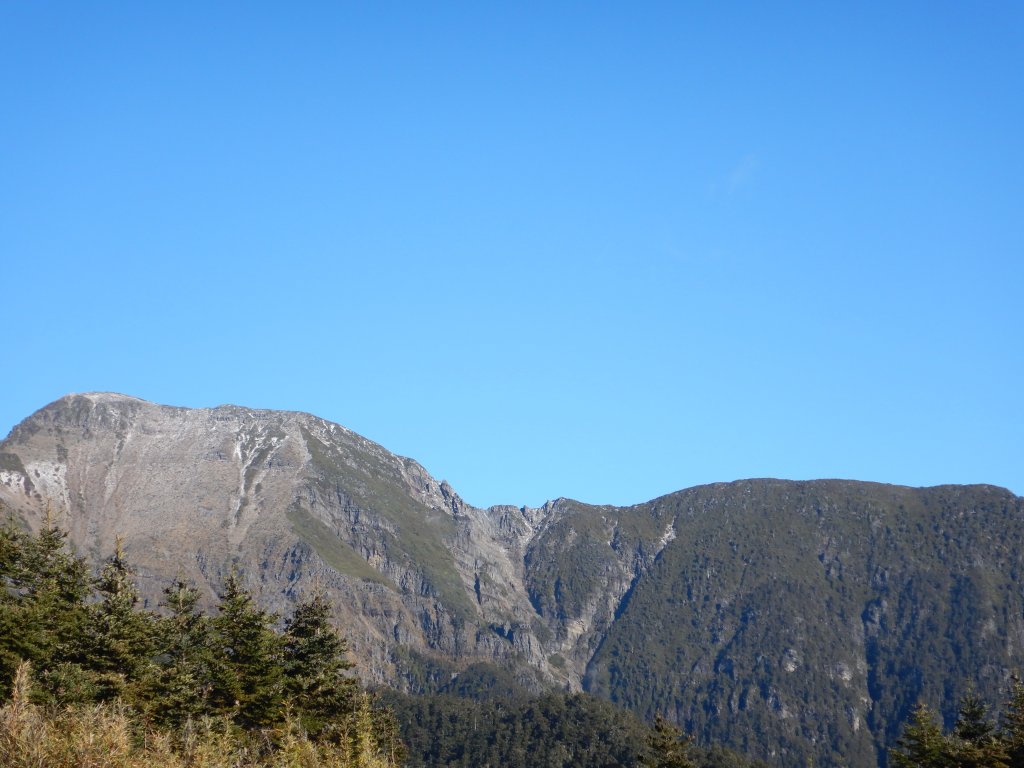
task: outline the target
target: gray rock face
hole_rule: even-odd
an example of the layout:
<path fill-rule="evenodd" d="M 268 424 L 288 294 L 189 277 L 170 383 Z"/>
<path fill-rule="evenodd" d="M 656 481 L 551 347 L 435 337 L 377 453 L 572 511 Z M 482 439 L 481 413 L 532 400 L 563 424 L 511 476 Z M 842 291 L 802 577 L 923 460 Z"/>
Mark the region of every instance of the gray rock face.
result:
<path fill-rule="evenodd" d="M 538 615 L 530 599 L 525 555 L 555 507 L 538 510 L 508 506 L 480 509 L 467 505 L 447 483 L 434 480 L 417 462 L 396 455 L 342 427 L 307 414 L 239 408 L 190 409 L 161 406 L 118 394 L 94 393 L 64 397 L 22 422 L 0 446 L 0 501 L 32 526 L 49 511 L 68 529 L 78 550 L 98 562 L 111 553 L 117 536 L 136 568 L 146 602 L 155 605 L 164 586 L 179 575 L 199 583 L 210 600 L 230 568 L 242 573 L 268 607 L 283 613 L 302 591 L 318 587 L 330 593 L 362 674 L 372 681 L 403 684 L 396 647 L 459 666 L 482 659 L 517 663 L 534 685 L 553 683 L 578 689 L 586 662 L 589 624 L 608 620 L 613 601 L 602 599 L 564 631 L 556 618 Z M 550 664 L 553 654 L 575 662 Z"/>

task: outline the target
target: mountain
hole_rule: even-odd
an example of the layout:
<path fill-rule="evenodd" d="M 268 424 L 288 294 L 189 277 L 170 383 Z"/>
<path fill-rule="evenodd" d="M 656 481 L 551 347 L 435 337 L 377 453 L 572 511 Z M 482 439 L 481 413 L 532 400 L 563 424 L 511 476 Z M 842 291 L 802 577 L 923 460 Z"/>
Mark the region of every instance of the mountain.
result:
<path fill-rule="evenodd" d="M 915 489 L 874 484 L 832 481 L 801 483 L 766 480 L 690 489 L 643 506 L 653 515 L 673 519 L 678 535 L 636 583 L 588 666 L 585 687 L 649 716 L 664 710 L 695 732 L 756 753 L 768 745 L 788 764 L 799 763 L 809 741 L 817 746 L 816 763 L 871 765 L 919 698 L 935 705 L 951 722 L 959 699 L 972 684 L 992 701 L 998 700 L 1024 655 L 1024 600 L 1021 593 L 1024 510 L 1021 499 L 1002 489 L 986 486 Z"/>
<path fill-rule="evenodd" d="M 224 406 L 212 409 L 172 408 L 116 394 L 69 395 L 28 417 L 0 445 L 0 502 L 25 525 L 36 525 L 48 511 L 68 530 L 79 552 L 98 562 L 111 553 L 118 536 L 151 606 L 177 575 L 195 580 L 211 599 L 230 570 L 242 575 L 270 608 L 282 612 L 305 590 L 321 588 L 331 597 L 363 678 L 413 691 L 439 690 L 492 665 L 503 668 L 523 688 L 586 689 L 649 717 L 663 712 L 702 739 L 717 739 L 786 766 L 812 758 L 821 765 L 875 765 L 916 700 L 923 698 L 949 717 L 969 684 L 994 702 L 1024 654 L 1024 598 L 1021 593 L 1024 500 L 993 486 L 947 486 L 919 489 L 850 481 L 751 480 L 696 487 L 630 507 L 594 506 L 560 498 L 539 509 L 509 506 L 476 509 L 410 459 L 402 458 L 336 424 L 305 414 Z"/>
<path fill-rule="evenodd" d="M 480 510 L 468 508 L 446 483 L 437 483 L 417 462 L 401 458 L 342 427 L 306 414 L 253 410 L 229 406 L 199 410 L 161 406 L 125 396 L 101 393 L 67 396 L 22 421 L 0 447 L 0 499 L 26 522 L 38 521 L 48 508 L 69 531 L 79 551 L 98 561 L 111 552 L 118 535 L 128 558 L 138 567 L 141 591 L 154 605 L 168 580 L 180 574 L 199 583 L 210 598 L 231 568 L 243 573 L 268 606 L 281 612 L 304 589 L 323 588 L 332 597 L 365 677 L 378 681 L 399 681 L 403 666 L 434 660 L 527 658 L 546 679 L 569 680 L 565 671 L 553 670 L 522 628 L 536 618 L 524 585 L 523 552 L 544 512 L 511 507 Z"/>

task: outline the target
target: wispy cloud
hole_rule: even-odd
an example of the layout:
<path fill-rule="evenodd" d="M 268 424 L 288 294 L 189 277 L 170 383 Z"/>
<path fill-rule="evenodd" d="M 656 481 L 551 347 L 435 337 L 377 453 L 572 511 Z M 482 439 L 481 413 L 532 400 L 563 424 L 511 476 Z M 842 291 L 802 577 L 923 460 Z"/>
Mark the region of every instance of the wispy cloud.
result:
<path fill-rule="evenodd" d="M 734 163 L 730 170 L 712 184 L 711 191 L 713 195 L 734 195 L 751 187 L 754 183 L 761 165 L 761 158 L 756 154 L 751 153 L 744 156 Z"/>

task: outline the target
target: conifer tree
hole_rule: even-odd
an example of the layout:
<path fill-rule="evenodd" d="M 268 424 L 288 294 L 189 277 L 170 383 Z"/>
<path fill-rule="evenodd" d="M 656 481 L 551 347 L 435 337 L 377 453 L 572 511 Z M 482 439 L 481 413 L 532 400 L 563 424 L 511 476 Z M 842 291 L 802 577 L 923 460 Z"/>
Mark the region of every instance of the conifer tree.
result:
<path fill-rule="evenodd" d="M 67 534 L 54 524 L 49 514 L 45 523 L 36 535 L 17 531 L 11 522 L 0 538 L 0 565 L 4 586 L 4 595 L 0 607 L 0 666 L 7 682 L 20 660 L 29 660 L 37 670 L 35 694 L 45 701 L 72 702 L 91 698 L 92 690 L 89 675 L 82 665 L 83 657 L 82 639 L 85 620 L 84 598 L 89 594 L 88 570 L 83 559 L 68 552 L 66 546 Z"/>
<path fill-rule="evenodd" d="M 697 768 L 689 753 L 691 737 L 684 736 L 681 730 L 673 725 L 660 714 L 655 717 L 654 727 L 650 739 L 648 756 L 644 764 L 646 768 Z"/>
<path fill-rule="evenodd" d="M 897 768 L 951 768 L 950 743 L 944 735 L 931 710 L 923 703 L 919 703 L 897 742 L 897 748 L 890 750 L 890 759 Z"/>
<path fill-rule="evenodd" d="M 24 536 L 23 532 L 15 526 L 13 519 L 8 519 L 0 530 L 0 583 L 4 587 L 0 594 L 0 604 L 7 602 L 12 596 L 8 590 L 21 559 L 22 540 Z"/>
<path fill-rule="evenodd" d="M 20 611 L 18 591 L 24 534 L 14 526 L 13 521 L 8 521 L 0 531 L 0 697 L 6 697 L 10 692 L 11 681 L 22 660 L 28 656 L 23 652 L 26 637 Z"/>
<path fill-rule="evenodd" d="M 286 623 L 283 648 L 286 693 L 298 712 L 303 726 L 312 735 L 319 735 L 332 722 L 336 723 L 350 715 L 354 710 L 357 681 L 347 673 L 353 666 L 347 659 L 348 644 L 330 624 L 331 606 L 323 594 L 317 593 L 311 598 L 300 602 Z"/>
<path fill-rule="evenodd" d="M 0 664 L 21 670 L 19 700 L 0 707 L 0 764 L 13 754 L 23 757 L 25 744 L 38 746 L 45 739 L 63 765 L 122 763 L 137 752 L 140 765 L 165 764 L 148 758 L 157 755 L 191 765 L 276 765 L 293 764 L 392 768 L 404 753 L 392 714 L 375 708 L 347 672 L 346 643 L 329 624 L 329 604 L 321 596 L 300 605 L 288 625 L 289 688 L 319 725 L 321 738 L 313 742 L 296 722 L 283 701 L 285 685 L 285 636 L 274 629 L 275 616 L 260 609 L 235 575 L 227 580 L 216 618 L 208 619 L 198 611 L 200 591 L 180 579 L 164 590 L 164 618 L 138 609 L 138 592 L 119 543 L 97 579 L 90 580 L 83 560 L 66 550 L 66 534 L 50 522 L 35 536 L 11 525 L 0 530 Z M 40 730 L 26 735 L 14 716 L 25 710 L 28 706 Z M 132 741 L 131 733 L 148 734 L 141 744 Z M 235 722 L 208 717 L 217 714 L 230 714 Z M 13 673 L 1 683 L 10 691 Z M 258 740 L 250 731 L 266 728 Z M 30 682 L 29 668 L 41 670 Z M 100 599 L 87 604 L 91 592 Z"/>
<path fill-rule="evenodd" d="M 164 606 L 170 611 L 170 615 L 160 620 L 157 629 L 157 651 L 160 664 L 144 685 L 147 708 L 159 722 L 180 727 L 186 720 L 209 713 L 209 703 L 214 662 L 208 620 L 196 610 L 200 595 L 196 588 L 180 579 L 164 590 Z"/>
<path fill-rule="evenodd" d="M 997 736 L 994 725 L 987 717 L 987 707 L 981 698 L 972 691 L 962 698 L 950 742 L 952 762 L 963 768 L 1005 768 L 1007 756 L 1002 739 Z"/>
<path fill-rule="evenodd" d="M 96 583 L 96 589 L 101 599 L 88 607 L 85 637 L 85 645 L 90 667 L 98 676 L 99 698 L 103 700 L 125 695 L 126 685 L 142 680 L 150 669 L 156 648 L 155 619 L 152 614 L 136 609 L 139 598 L 138 590 L 132 579 L 133 571 L 126 561 L 118 538 L 115 543 L 115 553 L 106 562 Z"/>
<path fill-rule="evenodd" d="M 1011 768 L 1024 768 L 1024 684 L 1018 680 L 1013 684 L 1002 723 L 1002 735 L 1004 747 L 1007 753 L 1006 763 Z"/>
<path fill-rule="evenodd" d="M 272 629 L 276 617 L 256 606 L 251 594 L 243 588 L 236 574 L 231 574 L 225 583 L 224 592 L 220 597 L 219 613 L 211 622 L 216 654 L 212 703 L 219 711 L 233 711 L 237 723 L 247 728 L 269 726 L 280 719 L 283 679 L 281 637 Z"/>
<path fill-rule="evenodd" d="M 954 735 L 961 740 L 973 743 L 983 743 L 993 737 L 995 732 L 994 725 L 987 719 L 987 707 L 983 701 L 974 691 L 970 691 L 960 701 L 957 720 L 953 730 Z"/>
<path fill-rule="evenodd" d="M 407 750 L 401 738 L 400 725 L 394 712 L 391 708 L 375 706 L 371 709 L 373 734 L 378 746 L 378 752 L 386 757 L 388 765 L 404 765 L 407 757 Z"/>

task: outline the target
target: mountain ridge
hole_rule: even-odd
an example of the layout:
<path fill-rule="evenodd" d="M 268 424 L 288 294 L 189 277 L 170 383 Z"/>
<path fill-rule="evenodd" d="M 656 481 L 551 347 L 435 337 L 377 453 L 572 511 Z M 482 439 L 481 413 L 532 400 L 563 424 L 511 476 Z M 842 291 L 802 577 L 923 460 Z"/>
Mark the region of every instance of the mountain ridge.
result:
<path fill-rule="evenodd" d="M 26 418 L 0 445 L 0 501 L 26 524 L 37 524 L 48 509 L 66 522 L 78 551 L 98 563 L 121 535 L 150 606 L 175 575 L 196 580 L 210 600 L 229 571 L 242 572 L 266 606 L 283 614 L 297 596 L 316 587 L 330 595 L 364 679 L 414 691 L 436 689 L 458 672 L 481 662 L 506 667 L 525 688 L 588 689 L 645 715 L 663 713 L 703 738 L 714 738 L 782 762 L 812 757 L 823 764 L 873 764 L 918 696 L 948 714 L 962 686 L 925 680 L 931 654 L 994 700 L 1024 649 L 1024 612 L 1018 578 L 1024 571 L 1024 499 L 992 485 L 913 487 L 837 479 L 799 481 L 759 478 L 695 486 L 624 507 L 556 498 L 539 507 L 469 506 L 445 480 L 437 481 L 417 462 L 313 414 L 225 405 L 206 409 L 163 406 L 114 392 L 67 395 Z"/>

